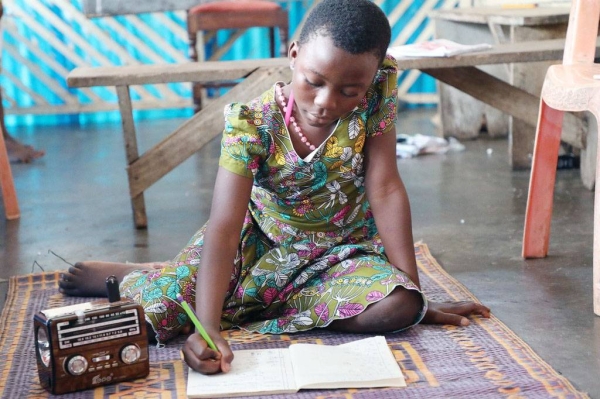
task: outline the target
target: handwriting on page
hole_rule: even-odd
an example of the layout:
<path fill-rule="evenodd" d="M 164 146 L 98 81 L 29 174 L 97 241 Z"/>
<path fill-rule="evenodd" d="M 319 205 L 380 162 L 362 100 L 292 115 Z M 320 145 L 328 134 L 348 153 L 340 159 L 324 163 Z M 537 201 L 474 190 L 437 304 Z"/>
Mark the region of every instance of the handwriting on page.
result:
<path fill-rule="evenodd" d="M 261 350 L 247 350 L 235 351 L 231 369 L 229 373 L 206 376 L 190 369 L 188 376 L 188 395 L 209 391 L 216 396 L 226 394 L 233 391 L 248 392 L 288 391 L 297 389 L 296 387 L 288 349 L 263 349 Z"/>

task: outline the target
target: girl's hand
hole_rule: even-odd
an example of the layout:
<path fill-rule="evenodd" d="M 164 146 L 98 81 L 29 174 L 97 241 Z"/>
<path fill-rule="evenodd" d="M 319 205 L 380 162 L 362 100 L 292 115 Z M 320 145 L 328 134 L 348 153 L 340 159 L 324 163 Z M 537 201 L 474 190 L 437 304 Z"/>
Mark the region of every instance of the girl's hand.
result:
<path fill-rule="evenodd" d="M 232 361 L 234 356 L 227 342 L 218 333 L 210 335 L 212 339 L 219 351 L 215 351 L 209 347 L 206 341 L 197 333 L 192 333 L 187 339 L 182 349 L 184 360 L 191 368 L 203 374 L 215 374 L 221 372 L 227 373 L 230 370 Z"/>
<path fill-rule="evenodd" d="M 428 304 L 428 308 L 422 323 L 429 324 L 446 324 L 458 326 L 466 326 L 470 324 L 468 317 L 472 315 L 478 315 L 486 318 L 490 318 L 490 309 L 483 305 L 469 301 L 452 302 L 444 303 L 437 303 L 429 301 Z"/>

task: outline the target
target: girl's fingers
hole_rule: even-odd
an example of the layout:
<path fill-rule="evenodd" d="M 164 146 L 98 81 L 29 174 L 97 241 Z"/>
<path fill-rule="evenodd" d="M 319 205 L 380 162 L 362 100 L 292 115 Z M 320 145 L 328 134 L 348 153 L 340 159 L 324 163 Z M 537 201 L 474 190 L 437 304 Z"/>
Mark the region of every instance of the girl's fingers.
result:
<path fill-rule="evenodd" d="M 460 301 L 462 302 L 440 303 L 430 302 L 430 306 L 426 315 L 423 321 L 426 323 L 435 324 L 446 324 L 458 326 L 466 326 L 470 324 L 468 317 L 474 315 L 478 315 L 486 318 L 490 318 L 490 309 L 483 305 L 468 301 Z"/>
<path fill-rule="evenodd" d="M 229 372 L 231 368 L 231 363 L 234 357 L 234 356 L 227 342 L 223 339 L 216 339 L 215 344 L 219 350 L 220 354 L 220 363 L 221 371 L 225 373 Z"/>
<path fill-rule="evenodd" d="M 221 371 L 221 355 L 220 353 L 209 348 L 204 340 L 197 334 L 191 334 L 186 341 L 183 348 L 184 360 L 191 368 L 203 374 L 214 374 Z"/>

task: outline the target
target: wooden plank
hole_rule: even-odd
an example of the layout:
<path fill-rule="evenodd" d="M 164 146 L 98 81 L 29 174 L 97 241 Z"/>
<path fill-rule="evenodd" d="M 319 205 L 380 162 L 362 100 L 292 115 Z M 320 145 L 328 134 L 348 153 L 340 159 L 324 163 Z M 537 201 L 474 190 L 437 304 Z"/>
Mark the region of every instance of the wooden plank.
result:
<path fill-rule="evenodd" d="M 269 58 L 238 61 L 209 61 L 202 63 L 193 63 L 150 65 L 110 66 L 94 67 L 79 67 L 71 71 L 67 78 L 68 85 L 72 87 L 81 87 L 127 85 L 140 85 L 147 84 L 196 81 L 201 82 L 220 80 L 231 80 L 243 78 L 257 68 L 262 67 L 276 67 L 287 66 L 290 61 L 286 58 Z M 400 69 L 419 69 L 450 68 L 494 64 L 561 60 L 564 47 L 564 39 L 547 40 L 502 44 L 496 45 L 490 50 L 460 55 L 453 57 L 442 57 L 438 58 L 428 57 L 400 59 L 398 63 Z M 600 38 L 596 45 L 600 48 Z"/>
<path fill-rule="evenodd" d="M 515 9 L 495 7 L 472 7 L 437 10 L 430 13 L 430 18 L 437 19 L 442 19 L 450 21 L 480 24 L 487 24 L 490 20 L 495 23 L 506 25 L 519 26 L 528 26 L 550 24 L 567 23 L 569 18 L 570 6 L 562 6 L 560 7 L 542 7 Z"/>
<path fill-rule="evenodd" d="M 436 69 L 427 69 L 422 71 L 443 82 L 454 87 L 471 96 L 514 117 L 518 118 L 531 126 L 536 127 L 539 109 L 539 98 L 523 90 L 513 86 L 475 67 L 460 67 L 451 69 L 440 68 Z M 564 119 L 562 140 L 578 148 L 585 148 L 585 131 L 582 120 L 567 112 Z"/>
<path fill-rule="evenodd" d="M 459 55 L 453 57 L 423 58 L 402 59 L 398 62 L 400 69 L 415 69 L 448 68 L 483 65 L 526 62 L 549 61 L 561 61 L 563 52 L 565 39 L 552 39 L 550 40 L 545 40 L 500 44 L 495 45 L 489 50 Z M 597 42 L 597 49 L 596 54 L 600 56 L 600 37 Z"/>
<path fill-rule="evenodd" d="M 145 0 L 141 1 L 127 0 L 83 0 L 82 8 L 84 13 L 89 17 L 112 16 L 117 15 L 134 14 L 156 12 L 160 12 L 178 10 L 185 10 L 197 5 L 206 3 L 222 1 L 220 0 Z M 266 0 L 281 3 L 295 2 L 304 0 Z"/>
<path fill-rule="evenodd" d="M 129 166 L 128 170 L 130 185 L 130 194 L 132 198 L 137 196 L 174 168 L 180 164 L 200 149 L 207 143 L 222 132 L 224 126 L 223 109 L 226 104 L 233 102 L 247 102 L 269 89 L 275 81 L 288 81 L 291 77 L 291 71 L 286 66 L 277 68 L 261 68 L 255 72 L 242 82 L 234 87 L 224 95 L 215 100 L 204 108 L 167 137 Z"/>
<path fill-rule="evenodd" d="M 4 108 L 5 114 L 16 115 L 37 115 L 68 114 L 108 111 L 117 111 L 119 108 L 117 103 L 102 102 L 100 103 L 93 103 L 85 104 L 77 103 L 65 105 L 53 105 L 49 104 L 30 106 L 18 106 L 14 105 Z M 151 101 L 142 100 L 134 102 L 136 110 L 176 109 L 188 108 L 192 108 L 191 98 L 181 98 L 176 101 L 166 101 L 159 99 Z M 3 100 L 7 101 L 8 99 L 3 93 Z M 13 99 L 10 104 L 16 104 Z"/>
<path fill-rule="evenodd" d="M 285 58 L 270 58 L 268 59 L 261 59 L 238 61 L 208 61 L 201 63 L 191 62 L 179 64 L 91 67 L 82 67 L 74 69 L 67 78 L 67 84 L 71 87 L 113 86 L 120 85 L 140 85 L 162 83 L 185 82 L 208 82 L 218 80 L 233 80 L 245 77 L 260 67 L 278 67 L 289 66 L 289 60 Z"/>

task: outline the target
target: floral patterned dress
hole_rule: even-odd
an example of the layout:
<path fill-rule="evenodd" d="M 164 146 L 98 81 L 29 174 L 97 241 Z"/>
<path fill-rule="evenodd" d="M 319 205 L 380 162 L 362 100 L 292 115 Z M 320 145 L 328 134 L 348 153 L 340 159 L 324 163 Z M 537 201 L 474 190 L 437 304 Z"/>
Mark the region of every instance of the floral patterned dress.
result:
<path fill-rule="evenodd" d="M 302 159 L 295 151 L 281 113 L 274 97 L 275 87 L 247 104 L 229 104 L 225 110 L 225 125 L 219 164 L 231 172 L 253 178 L 254 184 L 241 235 L 240 245 L 223 308 L 221 325 L 222 329 L 241 328 L 262 333 L 289 333 L 329 325 L 333 320 L 351 317 L 363 312 L 367 306 L 383 299 L 399 286 L 415 290 L 419 289 L 406 275 L 388 262 L 364 190 L 363 149 L 366 139 L 389 132 L 396 119 L 396 62 L 390 58 L 386 58 L 366 96 L 355 110 L 339 121 L 331 136 L 308 158 Z M 197 269 L 201 257 L 205 225 L 194 236 L 169 267 L 161 270 L 132 272 L 121 284 L 122 293 L 142 304 L 148 321 L 156 331 L 159 343 L 176 336 L 188 317 L 175 299 L 179 292 L 189 303 L 194 304 Z"/>

